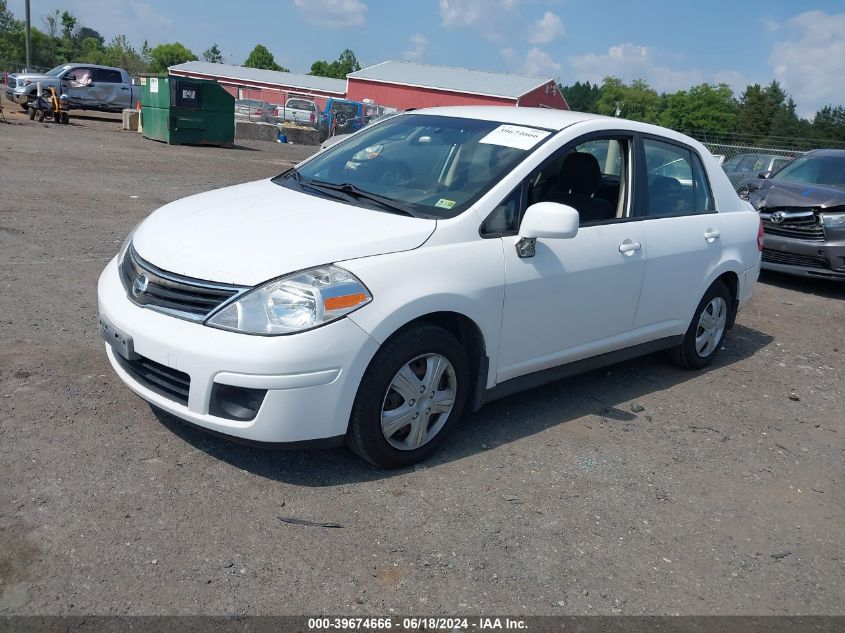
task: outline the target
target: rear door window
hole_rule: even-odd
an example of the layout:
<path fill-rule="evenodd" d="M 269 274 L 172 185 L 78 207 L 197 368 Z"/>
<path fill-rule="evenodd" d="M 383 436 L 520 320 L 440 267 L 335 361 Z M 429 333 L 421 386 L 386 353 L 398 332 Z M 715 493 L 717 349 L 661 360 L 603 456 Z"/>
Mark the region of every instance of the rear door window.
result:
<path fill-rule="evenodd" d="M 702 162 L 696 153 L 685 147 L 652 139 L 644 139 L 643 144 L 647 173 L 647 187 L 648 201 L 646 214 L 650 217 L 664 217 L 704 213 L 714 210 L 713 198 Z"/>
<path fill-rule="evenodd" d="M 122 75 L 119 71 L 107 69 L 94 69 L 94 81 L 102 83 L 123 83 Z"/>

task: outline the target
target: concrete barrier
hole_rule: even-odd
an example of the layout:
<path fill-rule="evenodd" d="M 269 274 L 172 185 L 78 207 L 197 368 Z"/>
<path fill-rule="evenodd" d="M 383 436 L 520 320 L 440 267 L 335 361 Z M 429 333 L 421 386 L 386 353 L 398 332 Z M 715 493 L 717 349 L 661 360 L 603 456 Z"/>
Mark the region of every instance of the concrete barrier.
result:
<path fill-rule="evenodd" d="M 122 112 L 122 129 L 124 130 L 137 131 L 139 126 L 140 111 L 135 109 L 124 109 Z"/>
<path fill-rule="evenodd" d="M 277 141 L 279 130 L 277 126 L 271 123 L 244 121 L 236 121 L 235 130 L 235 138 L 243 140 Z"/>

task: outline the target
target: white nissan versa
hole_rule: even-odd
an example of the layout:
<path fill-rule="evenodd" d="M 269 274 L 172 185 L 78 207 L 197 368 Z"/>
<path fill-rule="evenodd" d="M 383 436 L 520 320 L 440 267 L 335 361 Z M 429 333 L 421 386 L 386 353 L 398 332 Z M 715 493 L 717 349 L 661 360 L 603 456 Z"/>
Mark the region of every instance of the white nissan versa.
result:
<path fill-rule="evenodd" d="M 417 462 L 439 448 L 465 409 L 475 410 L 491 399 L 591 368 L 662 349 L 684 368 L 700 368 L 712 360 L 759 276 L 761 238 L 759 215 L 737 195 L 712 155 L 697 141 L 660 127 L 574 112 L 514 107 L 456 107 L 413 111 L 364 129 L 275 178 L 199 194 L 162 207 L 136 227 L 99 279 L 100 322 L 109 360 L 120 378 L 143 399 L 199 427 L 248 441 L 299 446 L 345 442 L 362 457 L 381 467 L 399 467 Z"/>

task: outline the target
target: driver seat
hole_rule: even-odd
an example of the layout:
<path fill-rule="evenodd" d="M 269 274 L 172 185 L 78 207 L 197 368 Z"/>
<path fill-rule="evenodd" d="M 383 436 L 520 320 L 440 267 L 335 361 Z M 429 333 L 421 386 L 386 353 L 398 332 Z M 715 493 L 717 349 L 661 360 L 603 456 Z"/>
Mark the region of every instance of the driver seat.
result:
<path fill-rule="evenodd" d="M 579 212 L 581 223 L 613 219 L 616 215 L 616 210 L 610 202 L 602 198 L 595 197 L 602 184 L 602 176 L 598 161 L 592 154 L 580 152 L 572 152 L 566 156 L 559 175 L 553 184 L 550 193 L 546 196 L 547 200 L 571 206 Z"/>

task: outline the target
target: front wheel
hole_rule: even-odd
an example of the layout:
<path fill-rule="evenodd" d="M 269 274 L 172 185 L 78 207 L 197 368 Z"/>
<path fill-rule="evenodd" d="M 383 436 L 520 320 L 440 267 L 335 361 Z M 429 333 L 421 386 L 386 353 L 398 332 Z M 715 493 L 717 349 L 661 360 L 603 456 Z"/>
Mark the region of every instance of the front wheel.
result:
<path fill-rule="evenodd" d="M 728 317 L 732 308 L 733 298 L 727 286 L 720 281 L 716 281 L 710 287 L 703 297 L 696 310 L 692 321 L 681 344 L 670 351 L 670 358 L 677 364 L 687 369 L 699 369 L 709 364 L 719 351 L 727 331 Z"/>
<path fill-rule="evenodd" d="M 433 325 L 423 324 L 401 332 L 386 342 L 376 355 L 364 375 L 353 407 L 347 438 L 349 446 L 359 455 L 376 466 L 394 468 L 408 466 L 426 458 L 440 447 L 462 412 L 467 396 L 469 371 L 465 352 L 459 341 L 447 331 Z"/>

